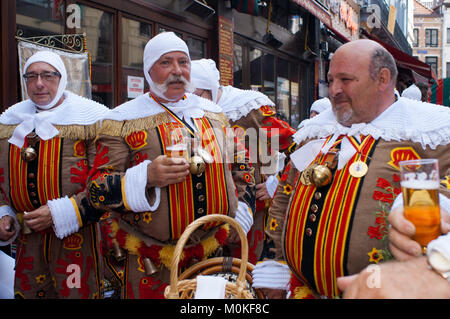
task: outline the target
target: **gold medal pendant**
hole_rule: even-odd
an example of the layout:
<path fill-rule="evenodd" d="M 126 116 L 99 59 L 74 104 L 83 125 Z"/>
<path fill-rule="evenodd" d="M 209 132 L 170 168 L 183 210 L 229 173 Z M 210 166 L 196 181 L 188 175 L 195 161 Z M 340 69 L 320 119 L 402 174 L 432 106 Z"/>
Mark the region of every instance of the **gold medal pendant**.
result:
<path fill-rule="evenodd" d="M 366 175 L 368 171 L 368 167 L 367 164 L 360 160 L 358 160 L 350 165 L 349 170 L 350 175 L 356 178 L 360 178 Z"/>

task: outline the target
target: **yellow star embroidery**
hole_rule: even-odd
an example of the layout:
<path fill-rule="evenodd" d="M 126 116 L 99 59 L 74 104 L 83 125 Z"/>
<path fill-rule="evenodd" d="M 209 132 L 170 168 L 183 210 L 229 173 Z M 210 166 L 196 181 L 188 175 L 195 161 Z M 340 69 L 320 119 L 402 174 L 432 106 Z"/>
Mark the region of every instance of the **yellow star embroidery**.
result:
<path fill-rule="evenodd" d="M 443 180 L 441 180 L 441 184 L 447 188 L 448 189 L 450 189 L 450 176 L 445 176 Z"/>
<path fill-rule="evenodd" d="M 43 284 L 44 283 L 46 279 L 46 275 L 44 274 L 40 275 L 39 275 L 35 278 L 37 283 L 39 284 Z"/>
<path fill-rule="evenodd" d="M 291 195 L 290 194 L 292 191 L 292 186 L 288 184 L 286 184 L 283 188 L 283 193 L 287 195 Z"/>
<path fill-rule="evenodd" d="M 368 253 L 369 259 L 370 262 L 374 262 L 378 264 L 380 261 L 384 259 L 384 257 L 381 250 L 377 250 L 374 246 L 372 250 L 372 251 Z"/>
<path fill-rule="evenodd" d="M 277 222 L 275 218 L 272 218 L 270 224 L 270 230 L 275 231 L 279 225 L 278 226 Z"/>
<path fill-rule="evenodd" d="M 147 224 L 151 223 L 149 222 L 153 220 L 152 219 L 151 213 L 147 212 L 146 212 L 144 213 L 143 214 L 143 221 L 147 223 Z"/>

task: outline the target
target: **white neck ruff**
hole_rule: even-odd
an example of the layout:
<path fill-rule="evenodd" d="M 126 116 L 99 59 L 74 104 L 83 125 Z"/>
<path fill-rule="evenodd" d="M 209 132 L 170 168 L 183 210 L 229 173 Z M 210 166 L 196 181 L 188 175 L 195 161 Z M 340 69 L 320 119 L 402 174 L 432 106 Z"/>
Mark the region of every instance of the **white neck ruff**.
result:
<path fill-rule="evenodd" d="M 237 89 L 231 86 L 222 87 L 222 94 L 217 104 L 221 107 L 223 111 L 226 115 L 231 121 L 236 121 L 241 118 L 248 115 L 253 109 L 258 109 L 262 106 L 275 106 L 275 104 L 265 95 L 258 91 Z"/>
<path fill-rule="evenodd" d="M 370 135 L 377 139 L 381 138 L 387 141 L 410 141 L 418 143 L 425 149 L 427 146 L 433 149 L 440 145 L 447 145 L 450 141 L 450 108 L 438 105 L 416 101 L 400 97 L 397 101 L 370 123 L 362 123 L 354 124 L 350 127 L 346 127 L 338 123 L 331 109 L 326 111 L 311 119 L 304 120 L 300 125 L 298 131 L 293 137 L 295 142 L 298 144 L 305 140 L 315 138 L 323 138 L 333 134 L 339 134 L 357 137 L 361 134 L 364 135 Z"/>
<path fill-rule="evenodd" d="M 0 117 L 0 124 L 9 125 L 17 125 L 9 142 L 21 148 L 24 143 L 24 137 L 35 129 L 37 135 L 45 141 L 57 135 L 60 132 L 52 125 L 90 125 L 102 120 L 103 116 L 107 113 L 108 109 L 107 107 L 96 102 L 77 95 L 65 90 L 64 95 L 65 99 L 60 105 L 53 109 L 44 111 L 37 112 L 35 104 L 29 99 L 16 104 L 7 109 Z"/>
<path fill-rule="evenodd" d="M 150 97 L 148 93 L 138 96 L 138 97 L 119 106 L 109 112 L 105 119 L 109 119 L 118 121 L 131 120 L 147 117 L 166 112 L 154 99 Z M 186 99 L 175 102 L 168 102 L 162 103 L 179 117 L 188 120 L 191 118 L 199 118 L 203 117 L 206 111 L 217 113 L 223 112 L 217 105 L 210 101 L 193 94 L 186 93 Z"/>

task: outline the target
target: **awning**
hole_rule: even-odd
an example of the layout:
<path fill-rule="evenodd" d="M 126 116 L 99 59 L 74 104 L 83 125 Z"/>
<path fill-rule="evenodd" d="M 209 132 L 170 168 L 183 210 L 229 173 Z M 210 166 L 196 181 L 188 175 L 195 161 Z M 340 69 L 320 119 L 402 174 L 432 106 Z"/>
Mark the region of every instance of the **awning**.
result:
<path fill-rule="evenodd" d="M 364 32 L 370 39 L 375 41 L 381 44 L 384 48 L 390 52 L 396 61 L 397 65 L 404 68 L 409 69 L 418 74 L 428 79 L 429 80 L 433 79 L 437 82 L 438 81 L 436 76 L 429 65 L 419 60 L 388 44 L 387 44 L 380 40 L 374 37 L 369 35 L 368 33 Z"/>

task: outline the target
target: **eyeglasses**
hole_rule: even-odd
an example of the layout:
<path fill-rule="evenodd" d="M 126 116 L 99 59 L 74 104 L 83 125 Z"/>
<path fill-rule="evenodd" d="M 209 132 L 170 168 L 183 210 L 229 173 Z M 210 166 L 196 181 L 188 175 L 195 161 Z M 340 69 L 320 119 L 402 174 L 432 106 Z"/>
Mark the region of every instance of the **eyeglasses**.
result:
<path fill-rule="evenodd" d="M 38 77 L 40 76 L 42 81 L 49 82 L 54 82 L 57 78 L 61 77 L 61 74 L 58 72 L 44 72 L 40 73 L 27 73 L 22 76 L 25 78 L 26 82 L 30 82 L 29 83 L 37 81 Z"/>

